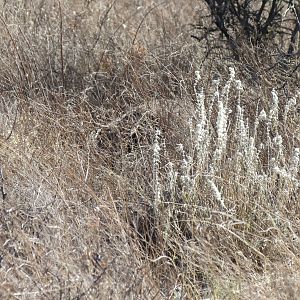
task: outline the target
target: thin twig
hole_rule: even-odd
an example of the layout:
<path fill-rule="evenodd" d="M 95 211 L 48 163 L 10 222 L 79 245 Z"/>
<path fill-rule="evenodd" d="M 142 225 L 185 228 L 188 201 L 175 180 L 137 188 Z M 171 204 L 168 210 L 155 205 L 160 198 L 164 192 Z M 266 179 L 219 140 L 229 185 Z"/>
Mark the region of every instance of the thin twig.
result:
<path fill-rule="evenodd" d="M 7 141 L 9 140 L 12 135 L 13 131 L 15 127 L 16 122 L 18 113 L 18 108 L 19 104 L 17 103 L 16 111 L 15 114 L 12 126 L 10 131 L 8 135 L 5 139 Z"/>
<path fill-rule="evenodd" d="M 3 170 L 1 166 L 0 169 L 0 188 L 1 192 L 2 200 L 6 200 L 5 199 L 7 195 L 4 185 L 4 181 Z"/>
<path fill-rule="evenodd" d="M 150 7 L 148 11 L 145 14 L 139 24 L 136 31 L 133 39 L 131 45 L 131 47 L 133 47 L 137 38 L 138 33 L 147 16 L 155 9 L 160 6 L 166 3 L 165 2 L 164 0 L 163 2 L 153 5 L 155 6 Z"/>
<path fill-rule="evenodd" d="M 63 49 L 63 24 L 62 13 L 61 4 L 59 0 L 58 2 L 59 9 L 60 27 L 60 54 L 61 70 L 61 74 L 62 86 L 63 96 L 65 93 L 65 84 L 64 67 Z"/>

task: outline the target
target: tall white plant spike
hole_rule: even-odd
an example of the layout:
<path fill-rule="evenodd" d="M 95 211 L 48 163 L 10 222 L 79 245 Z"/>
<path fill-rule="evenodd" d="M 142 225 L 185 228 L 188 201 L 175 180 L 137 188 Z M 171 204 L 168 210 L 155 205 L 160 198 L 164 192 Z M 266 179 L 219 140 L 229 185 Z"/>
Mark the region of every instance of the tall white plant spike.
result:
<path fill-rule="evenodd" d="M 285 106 L 284 115 L 284 122 L 286 125 L 288 115 L 290 110 L 294 108 L 296 106 L 297 102 L 295 97 L 293 97 L 289 99 Z"/>
<path fill-rule="evenodd" d="M 229 67 L 230 79 L 228 80 L 233 81 L 235 78 L 235 69 L 233 67 Z"/>
<path fill-rule="evenodd" d="M 177 147 L 177 151 L 181 154 L 182 158 L 180 166 L 180 179 L 182 186 L 183 189 L 186 190 L 190 190 L 191 186 L 192 186 L 193 180 L 191 176 L 192 158 L 191 156 L 186 155 L 182 144 L 178 144 Z"/>
<path fill-rule="evenodd" d="M 209 141 L 209 133 L 207 128 L 206 127 L 206 123 L 202 122 L 196 125 L 196 141 L 197 161 L 197 165 L 198 171 L 203 168 L 208 155 Z"/>
<path fill-rule="evenodd" d="M 223 200 L 222 195 L 218 188 L 212 179 L 209 179 L 207 180 L 211 189 L 212 193 L 217 201 L 218 201 L 222 208 L 227 209 Z"/>
<path fill-rule="evenodd" d="M 196 70 L 195 73 L 195 84 L 197 84 L 201 79 L 201 75 L 199 70 Z"/>
<path fill-rule="evenodd" d="M 160 142 L 160 137 L 161 133 L 159 129 L 157 129 L 155 135 L 154 143 L 153 148 L 153 175 L 154 195 L 154 205 L 155 209 L 157 209 L 160 203 L 160 193 L 161 191 L 159 174 L 160 162 L 160 149 L 161 151 L 159 140 Z"/>
<path fill-rule="evenodd" d="M 202 88 L 200 92 L 195 91 L 196 95 L 196 104 L 197 122 L 195 130 L 196 138 L 196 143 L 197 163 L 197 167 L 198 169 L 203 166 L 204 160 L 205 160 L 205 156 L 207 153 L 208 142 L 207 115 L 205 105 L 205 96 Z M 197 77 L 196 80 L 197 82 Z"/>
<path fill-rule="evenodd" d="M 252 136 L 251 138 L 250 136 L 247 149 L 245 157 L 247 169 L 247 173 L 253 178 L 251 179 L 256 179 L 257 177 L 257 170 L 256 170 L 258 162 L 258 151 L 255 145 L 255 140 Z"/>
<path fill-rule="evenodd" d="M 268 120 L 267 114 L 266 113 L 264 109 L 262 109 L 258 117 L 258 118 L 260 122 L 264 122 Z"/>
<path fill-rule="evenodd" d="M 228 104 L 228 98 L 231 85 L 233 82 L 235 78 L 235 69 L 233 67 L 229 67 L 229 71 L 230 75 L 229 79 L 225 85 L 222 92 L 222 96 L 224 103 Z"/>
<path fill-rule="evenodd" d="M 274 145 L 276 150 L 277 150 L 277 158 L 276 156 L 277 161 L 285 162 L 283 161 L 285 160 L 284 157 L 283 143 L 282 136 L 280 135 L 276 135 L 273 140 Z"/>
<path fill-rule="evenodd" d="M 202 86 L 200 90 L 198 90 L 198 84 L 201 78 L 199 70 L 195 72 L 195 77 L 194 90 L 196 98 L 196 111 L 198 120 L 204 120 L 206 119 L 205 104 L 204 105 L 205 96 Z"/>
<path fill-rule="evenodd" d="M 228 116 L 227 114 L 227 110 L 224 106 L 224 105 L 221 99 L 218 103 L 218 107 L 217 126 L 217 144 L 216 149 L 214 155 L 214 161 L 215 163 L 221 159 L 223 153 L 226 148 L 227 136 L 227 120 Z"/>
<path fill-rule="evenodd" d="M 196 93 L 196 101 L 197 107 L 196 105 L 197 115 L 198 119 L 202 120 L 206 120 L 206 115 L 204 99 L 205 101 L 205 95 L 202 87 L 201 91 Z"/>
<path fill-rule="evenodd" d="M 176 186 L 177 182 L 178 172 L 175 170 L 174 165 L 172 162 L 169 162 L 167 166 L 168 170 L 168 182 L 169 186 L 168 187 L 170 192 L 172 196 L 174 196 L 176 191 Z"/>
<path fill-rule="evenodd" d="M 243 90 L 243 86 L 241 80 L 235 80 L 236 89 L 239 91 L 238 99 L 240 103 L 240 95 Z"/>
<path fill-rule="evenodd" d="M 237 107 L 237 121 L 239 136 L 238 135 L 239 145 L 239 150 L 243 152 L 244 151 L 247 149 L 248 143 L 248 135 L 246 126 L 244 121 L 244 117 L 243 110 L 239 104 Z"/>
<path fill-rule="evenodd" d="M 270 120 L 272 125 L 276 127 L 277 127 L 278 119 L 279 105 L 279 101 L 277 93 L 274 88 L 272 91 L 272 99 L 269 114 L 269 120 Z"/>

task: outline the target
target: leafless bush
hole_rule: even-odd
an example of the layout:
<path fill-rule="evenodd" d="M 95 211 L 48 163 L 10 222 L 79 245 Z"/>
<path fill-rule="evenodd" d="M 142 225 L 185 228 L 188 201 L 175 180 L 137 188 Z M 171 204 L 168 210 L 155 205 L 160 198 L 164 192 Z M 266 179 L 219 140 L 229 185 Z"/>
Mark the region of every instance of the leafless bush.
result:
<path fill-rule="evenodd" d="M 205 55 L 197 42 L 192 39 L 186 21 L 194 13 L 194 1 L 101 1 L 2 1 L 0 52 L 0 166 L 3 172 L 2 185 L 7 196 L 0 200 L 0 299 L 169 299 L 276 298 L 276 291 L 280 289 L 280 298 L 297 293 L 299 273 L 298 251 L 299 245 L 299 124 L 298 119 L 299 93 L 294 83 L 290 82 L 288 96 L 270 84 L 249 85 L 239 73 L 239 62 L 229 62 L 230 68 L 221 60 L 210 65 L 201 63 Z M 251 55 L 252 63 L 261 63 Z"/>
<path fill-rule="evenodd" d="M 203 13 L 199 13 L 199 23 L 194 27 L 198 30 L 199 34 L 193 36 L 202 43 L 206 43 L 207 49 L 207 55 L 221 47 L 224 56 L 224 45 L 228 50 L 227 56 L 231 56 L 240 63 L 242 69 L 249 73 L 252 80 L 263 80 L 264 77 L 271 77 L 268 73 L 277 74 L 277 79 L 282 78 L 281 82 L 278 83 L 281 87 L 287 85 L 297 73 L 299 66 L 299 52 L 300 12 L 298 3 L 295 1 L 242 1 L 238 0 L 234 1 L 205 1 L 208 10 Z"/>

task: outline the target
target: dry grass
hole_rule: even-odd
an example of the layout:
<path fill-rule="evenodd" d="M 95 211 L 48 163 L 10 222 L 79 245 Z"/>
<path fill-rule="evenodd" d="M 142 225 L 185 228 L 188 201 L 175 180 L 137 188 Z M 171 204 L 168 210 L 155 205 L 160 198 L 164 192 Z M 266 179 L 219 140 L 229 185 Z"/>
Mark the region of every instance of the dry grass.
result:
<path fill-rule="evenodd" d="M 5 199 L 1 200 L 0 220 L 0 299 L 298 299 L 300 268 L 298 248 L 300 235 L 299 159 L 296 149 L 300 138 L 299 107 L 299 92 L 293 84 L 288 84 L 288 91 L 277 89 L 278 103 L 272 90 L 275 80 L 250 83 L 240 66 L 218 58 L 213 64 L 204 62 L 201 47 L 191 39 L 189 25 L 202 5 L 193 1 L 64 1 L 60 6 L 57 1 L 19 1 L 2 2 L 0 52 L 0 117 L 1 131 L 0 161 L 4 176 Z M 230 78 L 228 67 L 235 67 L 235 78 Z M 200 70 L 201 79 L 195 84 L 195 70 Z M 238 89 L 236 79 L 242 80 L 243 90 Z M 221 82 L 214 81 L 216 73 Z"/>

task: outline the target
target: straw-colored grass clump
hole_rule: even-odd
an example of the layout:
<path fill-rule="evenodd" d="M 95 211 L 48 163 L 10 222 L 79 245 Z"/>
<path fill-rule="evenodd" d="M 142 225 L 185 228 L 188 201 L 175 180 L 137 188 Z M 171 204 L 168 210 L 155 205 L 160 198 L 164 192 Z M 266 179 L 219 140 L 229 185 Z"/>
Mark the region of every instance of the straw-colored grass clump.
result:
<path fill-rule="evenodd" d="M 1 168 L 4 176 L 1 185 L 0 235 L 0 299 L 284 299 L 296 299 L 299 291 L 299 141 L 300 137 L 299 108 L 299 90 L 292 83 L 284 90 L 269 80 L 251 84 L 241 65 L 219 56 L 213 64 L 204 59 L 202 48 L 192 38 L 188 24 L 196 9 L 205 9 L 191 1 L 172 1 L 147 3 L 143 1 L 69 1 L 3 2 L 0 21 L 4 29 L 1 34 L 0 84 Z"/>

